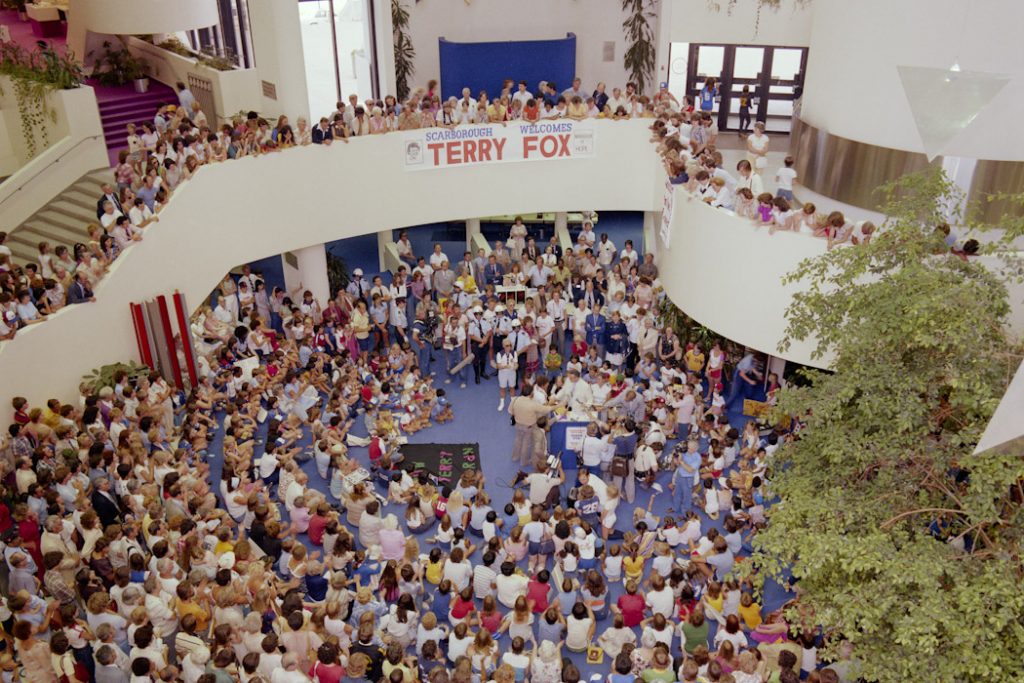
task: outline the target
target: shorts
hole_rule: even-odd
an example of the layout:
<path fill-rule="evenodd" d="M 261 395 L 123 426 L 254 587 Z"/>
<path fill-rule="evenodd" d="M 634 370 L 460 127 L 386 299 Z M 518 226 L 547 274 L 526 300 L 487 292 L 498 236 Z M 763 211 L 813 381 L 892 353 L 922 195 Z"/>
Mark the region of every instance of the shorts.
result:
<path fill-rule="evenodd" d="M 511 389 L 516 387 L 516 371 L 514 370 L 503 369 L 498 371 L 498 382 L 499 388 L 507 388 Z"/>
<path fill-rule="evenodd" d="M 793 202 L 794 196 L 792 190 L 781 189 L 777 189 L 776 197 L 785 199 L 790 202 Z"/>
<path fill-rule="evenodd" d="M 528 554 L 532 556 L 538 555 L 542 555 L 542 549 L 541 542 L 537 542 L 530 541 L 528 544 Z"/>
<path fill-rule="evenodd" d="M 361 352 L 366 352 L 370 351 L 373 346 L 374 340 L 372 335 L 369 335 L 365 338 L 357 338 L 358 347 Z"/>

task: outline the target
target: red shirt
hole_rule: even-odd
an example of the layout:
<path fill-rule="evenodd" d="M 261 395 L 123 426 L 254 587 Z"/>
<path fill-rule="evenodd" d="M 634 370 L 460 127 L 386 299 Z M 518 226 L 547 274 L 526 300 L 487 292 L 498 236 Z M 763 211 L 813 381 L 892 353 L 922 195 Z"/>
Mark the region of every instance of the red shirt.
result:
<path fill-rule="evenodd" d="M 474 604 L 472 600 L 464 601 L 461 597 L 457 597 L 451 607 L 451 617 L 454 619 L 463 619 L 474 610 Z"/>
<path fill-rule="evenodd" d="M 345 675 L 345 669 L 340 664 L 326 665 L 318 661 L 311 667 L 309 674 L 312 679 L 321 683 L 339 683 Z"/>
<path fill-rule="evenodd" d="M 307 531 L 310 541 L 317 546 L 322 545 L 322 541 L 325 530 L 329 520 L 325 517 L 318 514 L 311 517 Z"/>
<path fill-rule="evenodd" d="M 542 613 L 547 610 L 549 604 L 548 597 L 550 586 L 548 583 L 541 583 L 535 577 L 529 581 L 527 589 L 526 598 L 534 602 L 533 613 Z"/>
<path fill-rule="evenodd" d="M 371 462 L 375 462 L 381 458 L 383 454 L 382 441 L 379 437 L 373 437 L 370 442 L 368 451 L 370 460 Z"/>
<path fill-rule="evenodd" d="M 630 628 L 637 626 L 642 622 L 645 608 L 645 600 L 638 594 L 623 594 L 618 598 L 617 605 L 622 614 L 625 627 Z"/>

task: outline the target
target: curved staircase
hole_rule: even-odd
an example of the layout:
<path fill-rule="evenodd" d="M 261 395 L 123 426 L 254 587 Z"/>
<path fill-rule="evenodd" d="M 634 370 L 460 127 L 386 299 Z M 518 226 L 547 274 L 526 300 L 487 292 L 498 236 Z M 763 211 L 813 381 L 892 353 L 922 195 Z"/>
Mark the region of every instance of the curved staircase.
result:
<path fill-rule="evenodd" d="M 109 169 L 100 169 L 87 173 L 64 190 L 22 224 L 10 232 L 5 245 L 11 249 L 13 258 L 16 263 L 38 262 L 38 244 L 43 241 L 49 242 L 52 249 L 60 245 L 67 246 L 71 250 L 76 242 L 85 242 L 87 238 L 86 226 L 97 222 L 96 203 L 101 193 L 100 187 L 103 182 L 113 182 L 113 172 Z"/>

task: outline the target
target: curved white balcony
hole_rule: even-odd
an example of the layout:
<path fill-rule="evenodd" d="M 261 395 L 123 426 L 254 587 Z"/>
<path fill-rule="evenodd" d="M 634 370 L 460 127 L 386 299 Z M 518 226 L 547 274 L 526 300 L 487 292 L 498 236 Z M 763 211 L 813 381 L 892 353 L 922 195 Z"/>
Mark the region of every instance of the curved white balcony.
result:
<path fill-rule="evenodd" d="M 213 26 L 219 22 L 216 0 L 69 0 L 69 18 L 90 32 L 118 35 L 131 35 L 161 33 L 171 33 Z"/>
<path fill-rule="evenodd" d="M 95 290 L 96 302 L 65 307 L 47 322 L 22 329 L 14 340 L 0 345 L 0 403 L 8 406 L 11 396 L 24 395 L 35 404 L 55 395 L 69 400 L 76 395 L 80 375 L 100 365 L 138 357 L 128 304 L 180 290 L 193 308 L 199 306 L 228 270 L 244 262 L 338 239 L 419 224 L 509 213 L 575 211 L 582 209 L 652 211 L 659 205 L 663 171 L 650 143 L 648 122 L 600 122 L 596 122 L 597 156 L 585 159 L 510 163 L 414 172 L 405 171 L 403 135 L 397 134 L 354 139 L 350 144 L 306 147 L 202 167 L 194 179 L 179 187 L 157 223 L 146 229 L 144 239 L 118 258 Z"/>
<path fill-rule="evenodd" d="M 196 177 L 179 188 L 157 222 L 145 230 L 145 239 L 121 256 L 95 290 L 97 302 L 66 307 L 45 323 L 22 329 L 15 340 L 0 345 L 0 405 L 19 393 L 37 404 L 55 395 L 69 400 L 76 395 L 78 378 L 93 367 L 138 357 L 128 304 L 180 290 L 193 308 L 201 304 L 227 271 L 241 263 L 334 240 L 408 226 L 498 214 L 570 211 L 582 209 L 656 211 L 663 206 L 664 172 L 650 142 L 647 121 L 595 123 L 597 153 L 593 158 L 484 165 L 414 172 L 404 171 L 404 136 L 397 134 L 355 139 L 349 144 L 305 147 L 201 168 Z M 767 229 L 691 198 L 683 188 L 676 189 L 667 250 L 660 234 L 645 246 L 655 253 L 665 292 L 688 315 L 725 337 L 794 362 L 820 367 L 829 359 L 811 359 L 812 343 L 798 341 L 784 354 L 777 351 L 785 330 L 785 315 L 796 286 L 783 286 L 780 280 L 802 260 L 825 252 L 825 241 L 782 231 L 769 236 Z M 1012 286 L 1011 299 L 1017 304 L 1024 301 L 1024 286 Z M 1017 331 L 1024 319 L 1018 304 L 1012 317 Z"/>
<path fill-rule="evenodd" d="M 769 235 L 768 227 L 758 227 L 750 220 L 738 217 L 730 211 L 714 208 L 696 198 L 680 186 L 674 192 L 674 206 L 668 250 L 659 235 L 656 256 L 660 279 L 669 298 L 690 317 L 725 337 L 758 350 L 799 363 L 816 367 L 826 367 L 831 359 L 813 359 L 814 340 L 795 341 L 786 353 L 778 353 L 778 345 L 786 329 L 786 311 L 799 285 L 783 285 L 781 280 L 803 260 L 826 252 L 826 240 L 784 231 Z"/>

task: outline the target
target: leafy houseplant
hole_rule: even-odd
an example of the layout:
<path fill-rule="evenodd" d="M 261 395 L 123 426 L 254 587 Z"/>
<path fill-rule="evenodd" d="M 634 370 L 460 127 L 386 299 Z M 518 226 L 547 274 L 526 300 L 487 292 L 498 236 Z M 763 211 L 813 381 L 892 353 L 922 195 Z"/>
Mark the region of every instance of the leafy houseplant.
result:
<path fill-rule="evenodd" d="M 195 54 L 177 38 L 172 36 L 160 42 L 157 47 L 166 50 L 184 57 L 195 58 Z"/>
<path fill-rule="evenodd" d="M 89 388 L 94 394 L 104 387 L 114 387 L 114 376 L 117 372 L 122 370 L 126 372 L 130 381 L 146 376 L 151 371 L 148 366 L 131 361 L 127 363 L 116 363 L 102 366 L 93 370 L 89 374 L 82 377 L 82 385 Z"/>
<path fill-rule="evenodd" d="M 414 60 L 417 54 L 409 36 L 409 10 L 398 0 L 392 0 L 391 4 L 392 20 L 394 35 L 394 53 L 396 76 L 397 99 L 402 102 L 408 97 L 410 90 L 409 81 L 415 70 Z"/>
<path fill-rule="evenodd" d="M 779 414 L 802 416 L 803 428 L 769 457 L 771 492 L 780 500 L 769 512 L 769 526 L 755 536 L 752 561 L 759 574 L 777 579 L 792 576 L 800 589 L 799 607 L 787 612 L 787 620 L 801 629 L 822 625 L 827 636 L 820 653 L 832 658 L 848 640 L 858 664 L 855 677 L 880 683 L 925 680 L 936 683 L 1024 680 L 1021 640 L 1024 609 L 1019 580 L 1024 573 L 1024 466 L 1019 445 L 974 452 L 1020 360 L 1020 346 L 1007 332 L 1010 301 L 1004 277 L 981 262 L 951 254 L 936 224 L 971 225 L 970 217 L 960 213 L 963 195 L 939 169 L 906 176 L 884 188 L 884 223 L 870 242 L 805 260 L 783 282 L 802 283 L 789 308 L 783 350 L 794 340 L 815 339 L 815 357 L 830 356 L 832 373 L 805 371 L 809 386 L 783 388 L 778 397 Z M 1001 219 L 997 225 L 1007 242 L 1024 234 L 1021 221 Z M 1006 259 L 993 243 L 987 255 Z"/>
<path fill-rule="evenodd" d="M 343 258 L 336 256 L 329 249 L 326 254 L 327 264 L 327 269 L 330 291 L 332 297 L 347 286 L 350 280 L 347 266 Z"/>
<path fill-rule="evenodd" d="M 45 148 L 49 143 L 49 129 L 47 124 L 56 122 L 56 111 L 46 105 L 46 98 L 51 91 L 78 88 L 83 78 L 81 67 L 75 60 L 73 53 L 63 55 L 55 51 L 45 42 L 39 41 L 35 50 L 30 50 L 12 42 L 0 43 L 0 74 L 11 77 L 18 106 L 23 138 L 30 158 L 37 154 L 40 140 Z"/>
<path fill-rule="evenodd" d="M 652 82 L 655 68 L 655 55 L 654 32 L 650 21 L 655 17 L 654 6 L 657 0 L 622 0 L 622 9 L 628 13 L 628 18 L 622 23 L 628 47 L 624 55 L 623 62 L 631 81 L 635 84 L 638 93 L 643 93 L 648 84 Z"/>
<path fill-rule="evenodd" d="M 135 58 L 124 45 L 119 49 L 114 49 L 110 41 L 103 41 L 103 53 L 94 65 L 93 77 L 102 85 L 109 86 L 121 86 L 136 81 L 136 90 L 143 93 L 148 87 L 148 64 L 143 60 Z M 145 87 L 138 82 L 146 80 Z M 140 86 L 146 89 L 139 90 Z"/>

